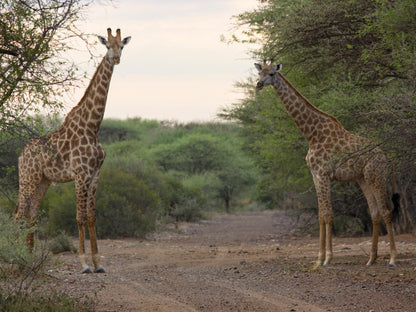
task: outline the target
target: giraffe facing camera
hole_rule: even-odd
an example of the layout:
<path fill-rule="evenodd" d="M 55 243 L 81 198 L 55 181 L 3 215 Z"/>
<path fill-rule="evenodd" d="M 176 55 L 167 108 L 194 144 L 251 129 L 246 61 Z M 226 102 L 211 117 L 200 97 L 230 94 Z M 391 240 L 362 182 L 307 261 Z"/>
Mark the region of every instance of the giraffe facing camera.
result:
<path fill-rule="evenodd" d="M 100 259 L 97 246 L 95 196 L 99 178 L 99 173 L 105 157 L 105 152 L 98 139 L 98 132 L 103 118 L 111 79 L 115 64 L 119 64 L 122 49 L 130 41 L 131 37 L 121 38 L 120 28 L 116 32 L 116 36 L 112 36 L 111 28 L 107 28 L 107 39 L 99 37 L 100 42 L 106 46 L 107 52 L 95 72 L 81 100 L 67 115 L 60 128 L 53 132 L 42 137 L 33 139 L 26 145 L 19 158 L 19 191 L 18 200 L 14 215 L 17 222 L 21 219 L 26 220 L 29 226 L 36 223 L 40 203 L 51 183 L 60 183 L 75 181 L 77 204 L 77 214 L 76 218 L 79 232 L 79 257 L 83 273 L 93 273 L 87 264 L 85 253 L 85 227 L 88 227 L 90 238 L 92 262 L 96 273 L 105 273 L 104 269 L 100 264 Z M 28 233 L 27 242 L 29 249 L 33 249 L 34 243 L 34 233 Z"/>

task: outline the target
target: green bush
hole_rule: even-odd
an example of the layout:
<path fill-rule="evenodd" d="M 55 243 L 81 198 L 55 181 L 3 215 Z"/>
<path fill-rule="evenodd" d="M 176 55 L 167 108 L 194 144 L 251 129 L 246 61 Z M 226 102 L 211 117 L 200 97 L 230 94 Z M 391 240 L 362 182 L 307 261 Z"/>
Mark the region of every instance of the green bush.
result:
<path fill-rule="evenodd" d="M 97 215 L 97 231 L 100 237 L 135 236 L 142 236 L 147 232 L 155 229 L 156 219 L 161 212 L 160 199 L 154 191 L 150 189 L 142 180 L 136 178 L 133 174 L 124 172 L 119 169 L 107 169 L 102 170 L 96 199 Z"/>
<path fill-rule="evenodd" d="M 71 235 L 78 235 L 78 229 L 76 219 L 76 199 L 75 186 L 73 182 L 69 183 L 59 184 L 55 186 L 51 186 L 44 198 L 41 205 L 41 216 L 45 215 L 47 218 L 46 233 L 52 236 L 56 236 L 63 231 Z"/>
<path fill-rule="evenodd" d="M 56 237 L 55 236 L 52 240 L 49 247 L 51 252 L 54 254 L 56 254 L 67 251 L 74 252 L 72 253 L 76 252 L 76 249 L 73 244 L 72 240 L 65 232 L 61 231 L 60 232 Z"/>
<path fill-rule="evenodd" d="M 178 220 L 190 222 L 194 222 L 199 220 L 199 219 L 203 218 L 203 211 L 206 211 L 207 201 L 203 196 L 199 187 L 184 187 L 176 193 L 176 199 L 172 201 L 174 209 L 170 211 L 170 214 Z"/>
<path fill-rule="evenodd" d="M 19 271 L 24 271 L 29 270 L 35 254 L 29 253 L 25 241 L 28 231 L 23 221 L 21 225 L 15 225 L 11 217 L 2 211 L 0 211 L 0 272 L 2 277 L 7 276 L 7 268 L 13 267 Z"/>

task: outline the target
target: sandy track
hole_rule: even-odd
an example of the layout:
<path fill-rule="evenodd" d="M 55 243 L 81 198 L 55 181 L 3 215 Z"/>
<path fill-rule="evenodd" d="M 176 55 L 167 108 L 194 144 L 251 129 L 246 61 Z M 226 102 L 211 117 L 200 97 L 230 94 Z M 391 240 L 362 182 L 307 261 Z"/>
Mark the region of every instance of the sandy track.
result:
<path fill-rule="evenodd" d="M 220 215 L 211 220 L 195 224 L 181 223 L 177 232 L 171 230 L 153 234 L 146 240 L 100 240 L 99 246 L 103 264 L 108 273 L 84 275 L 80 274 L 76 256 L 71 254 L 62 254 L 57 257 L 63 264 L 51 273 L 56 279 L 56 287 L 74 296 L 95 298 L 97 311 L 252 311 L 301 311 L 310 312 L 333 311 L 402 311 L 416 312 L 416 273 L 412 270 L 415 264 L 416 237 L 409 235 L 397 236 L 399 256 L 397 268 L 388 268 L 388 244 L 383 236 L 380 240 L 379 261 L 369 269 L 365 266 L 370 248 L 370 238 L 334 238 L 334 260 L 329 268 L 312 270 L 317 252 L 317 237 L 301 237 L 295 223 L 282 211 Z"/>

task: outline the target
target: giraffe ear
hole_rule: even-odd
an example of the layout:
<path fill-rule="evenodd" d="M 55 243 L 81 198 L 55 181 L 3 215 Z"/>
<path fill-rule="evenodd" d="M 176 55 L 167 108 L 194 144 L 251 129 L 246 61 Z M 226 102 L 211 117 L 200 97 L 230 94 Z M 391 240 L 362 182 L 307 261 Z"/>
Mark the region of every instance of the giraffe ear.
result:
<path fill-rule="evenodd" d="M 254 64 L 254 65 L 259 72 L 262 70 L 262 65 L 257 63 Z"/>
<path fill-rule="evenodd" d="M 130 42 L 131 38 L 131 36 L 124 38 L 122 42 L 123 46 L 128 44 Z"/>
<path fill-rule="evenodd" d="M 104 37 L 100 36 L 98 36 L 99 41 L 102 43 L 102 44 L 107 46 L 107 41 Z"/>
<path fill-rule="evenodd" d="M 277 66 L 276 64 L 275 70 L 276 72 L 280 72 L 282 68 L 282 64 L 278 64 Z"/>

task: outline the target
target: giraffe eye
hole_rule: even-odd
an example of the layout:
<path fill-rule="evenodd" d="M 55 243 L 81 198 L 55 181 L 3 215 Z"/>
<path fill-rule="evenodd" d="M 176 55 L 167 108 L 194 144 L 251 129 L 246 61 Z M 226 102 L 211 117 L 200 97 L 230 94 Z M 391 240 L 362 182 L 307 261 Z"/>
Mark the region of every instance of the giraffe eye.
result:
<path fill-rule="evenodd" d="M 270 73 L 269 76 L 272 76 L 270 77 L 274 76 L 274 73 Z"/>

